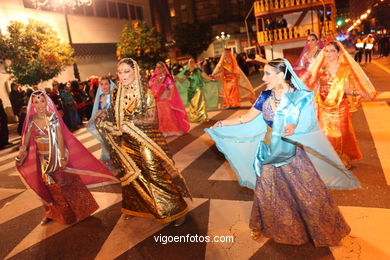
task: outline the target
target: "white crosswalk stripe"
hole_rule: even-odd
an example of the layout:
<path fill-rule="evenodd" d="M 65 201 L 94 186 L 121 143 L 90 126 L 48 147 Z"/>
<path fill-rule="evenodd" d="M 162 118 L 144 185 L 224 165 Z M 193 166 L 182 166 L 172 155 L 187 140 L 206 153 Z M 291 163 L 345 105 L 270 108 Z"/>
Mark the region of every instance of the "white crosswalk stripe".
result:
<path fill-rule="evenodd" d="M 240 257 L 249 258 L 266 243 L 266 239 L 256 242 L 252 241 L 249 236 L 248 221 L 251 205 L 251 201 L 227 200 L 194 198 L 193 207 L 196 208 L 210 199 L 210 213 L 208 219 L 207 235 L 233 235 L 235 239 L 234 243 L 207 244 L 205 252 L 206 259 L 236 259 Z M 342 212 L 353 230 L 352 236 L 343 241 L 341 247 L 330 248 L 335 259 L 344 259 L 347 255 L 351 255 L 358 246 L 362 256 L 369 258 L 374 256 L 378 259 L 390 256 L 390 252 L 386 243 L 389 226 L 386 221 L 390 216 L 389 209 L 357 207 L 341 207 Z M 136 245 L 165 227 L 149 220 L 137 218 L 125 220 L 121 216 L 98 250 L 96 259 L 112 259 L 119 256 Z M 5 223 L 43 205 L 31 190 L 12 189 L 0 189 L 0 199 L 16 196 L 0 209 L 0 224 Z M 175 153 L 174 159 L 179 170 L 183 170 L 196 160 L 214 144 L 207 134 L 202 134 Z M 7 254 L 7 258 L 13 256 L 71 227 L 56 223 L 46 226 L 36 226 Z M 96 158 L 100 158 L 100 151 L 99 141 L 92 137 L 88 131 L 84 128 L 77 131 L 75 135 L 93 154 Z M 120 193 L 92 192 L 101 207 L 97 213 L 121 201 Z M 224 162 L 210 175 L 209 180 L 218 181 L 236 180 L 235 176 L 228 163 Z M 5 171 L 10 176 L 19 175 L 12 161 L 0 166 L 0 177 Z M 0 161 L 15 157 L 18 152 L 14 151 L 0 156 Z M 229 118 L 236 117 L 242 114 L 246 110 L 236 110 Z M 384 143 L 381 139 L 374 134 L 373 136 L 375 144 Z M 212 111 L 208 114 L 211 118 L 222 111 Z M 178 136 L 167 138 L 168 143 L 177 140 Z M 367 106 L 365 106 L 366 117 L 373 116 L 367 112 Z M 377 230 L 376 235 L 371 235 L 371 230 Z M 362 228 L 366 225 L 370 225 L 370 230 Z M 192 129 L 200 124 L 191 124 Z M 241 253 L 245 251 L 245 256 Z"/>

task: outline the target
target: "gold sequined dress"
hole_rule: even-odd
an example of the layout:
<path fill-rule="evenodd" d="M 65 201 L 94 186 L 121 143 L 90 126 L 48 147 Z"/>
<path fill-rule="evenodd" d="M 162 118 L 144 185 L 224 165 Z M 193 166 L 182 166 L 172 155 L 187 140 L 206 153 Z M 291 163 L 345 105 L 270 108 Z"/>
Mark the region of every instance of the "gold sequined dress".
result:
<path fill-rule="evenodd" d="M 97 121 L 96 126 L 107 146 L 114 165 L 118 172 L 117 178 L 120 180 L 122 188 L 122 212 L 129 215 L 152 218 L 161 223 L 167 223 L 183 216 L 187 213 L 187 205 L 183 197 L 189 194 L 183 179 L 175 167 L 174 163 L 168 153 L 168 148 L 164 136 L 159 132 L 156 106 L 154 98 L 150 90 L 142 87 L 140 89 L 140 83 L 135 82 L 127 86 L 120 85 L 114 89 L 111 95 L 111 107 L 106 118 Z"/>

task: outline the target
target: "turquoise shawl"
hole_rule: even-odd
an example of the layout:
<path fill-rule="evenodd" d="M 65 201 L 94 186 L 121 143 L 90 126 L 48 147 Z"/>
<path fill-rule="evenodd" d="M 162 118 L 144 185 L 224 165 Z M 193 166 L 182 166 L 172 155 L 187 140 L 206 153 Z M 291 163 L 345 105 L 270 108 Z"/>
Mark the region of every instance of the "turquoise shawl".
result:
<path fill-rule="evenodd" d="M 261 175 L 261 166 L 264 164 L 271 164 L 276 167 L 289 163 L 295 155 L 297 144 L 301 145 L 305 150 L 314 166 L 327 187 L 331 189 L 355 189 L 360 187 L 360 183 L 352 173 L 345 169 L 344 165 L 320 128 L 317 119 L 313 94 L 299 79 L 293 71 L 289 62 L 285 59 L 285 63 L 292 76 L 291 80 L 296 90 L 290 93 L 286 93 L 279 104 L 274 118 L 271 137 L 269 146 L 263 142 L 267 130 L 267 126 L 261 114 L 251 121 L 245 124 L 230 126 L 204 129 L 215 142 L 217 147 L 225 156 L 229 162 L 233 170 L 236 172 L 240 185 L 255 189 L 256 177 Z M 286 124 L 297 124 L 294 135 L 285 137 L 283 135 Z"/>
<path fill-rule="evenodd" d="M 88 122 L 87 129 L 95 138 L 99 140 L 99 141 L 102 145 L 101 158 L 99 159 L 104 160 L 109 160 L 110 158 L 109 154 L 104 145 L 104 143 L 97 130 L 95 126 L 95 118 L 97 111 L 98 113 L 99 107 L 100 97 L 103 92 L 102 91 L 100 84 L 99 85 L 95 98 L 90 120 Z M 106 109 L 110 108 L 111 105 L 110 100 L 110 94 L 115 85 L 111 80 L 110 83 L 110 90 L 109 94 L 105 96 L 105 102 L 107 105 L 106 107 L 101 109 Z"/>

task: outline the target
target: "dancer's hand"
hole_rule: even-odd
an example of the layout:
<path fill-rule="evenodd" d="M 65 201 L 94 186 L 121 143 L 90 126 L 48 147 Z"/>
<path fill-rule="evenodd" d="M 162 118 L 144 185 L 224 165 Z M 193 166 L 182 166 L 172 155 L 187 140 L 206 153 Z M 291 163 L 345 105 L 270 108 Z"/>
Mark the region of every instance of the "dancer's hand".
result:
<path fill-rule="evenodd" d="M 24 151 L 20 150 L 18 155 L 15 157 L 15 161 L 16 165 L 17 166 L 21 165 L 23 163 L 22 159 L 23 160 L 26 154 L 26 151 Z"/>
<path fill-rule="evenodd" d="M 95 117 L 95 119 L 101 119 L 106 117 L 107 113 L 107 111 L 105 110 L 102 110 L 98 111 L 98 112 Z"/>
<path fill-rule="evenodd" d="M 363 92 L 360 93 L 360 94 L 362 98 L 369 99 L 369 100 L 372 99 L 371 95 L 367 93 Z"/>
<path fill-rule="evenodd" d="M 20 149 L 18 156 L 17 157 L 19 160 L 24 157 L 24 156 L 26 152 L 25 151 L 21 151 Z"/>
<path fill-rule="evenodd" d="M 300 79 L 303 83 L 307 83 L 305 82 L 309 80 L 308 79 L 311 77 L 311 73 L 308 71 L 304 73 L 300 78 Z"/>
<path fill-rule="evenodd" d="M 297 125 L 293 124 L 287 124 L 285 127 L 285 131 L 284 136 L 290 136 L 294 134 L 295 130 Z"/>
<path fill-rule="evenodd" d="M 64 170 L 66 168 L 68 161 L 64 158 L 60 158 L 60 166 L 61 164 L 60 170 Z"/>

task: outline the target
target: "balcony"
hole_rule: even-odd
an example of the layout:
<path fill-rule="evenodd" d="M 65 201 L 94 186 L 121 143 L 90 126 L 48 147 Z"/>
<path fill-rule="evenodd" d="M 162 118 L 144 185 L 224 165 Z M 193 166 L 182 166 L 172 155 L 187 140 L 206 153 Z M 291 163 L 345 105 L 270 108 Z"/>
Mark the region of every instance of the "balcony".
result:
<path fill-rule="evenodd" d="M 334 5 L 334 0 L 322 0 L 324 1 L 318 0 L 258 0 L 254 2 L 254 12 L 256 17 L 264 16 L 268 16 L 274 14 L 279 14 L 288 13 L 296 11 L 302 11 L 309 10 L 313 8 L 317 8 L 325 5 L 329 6 L 330 5 Z"/>
<path fill-rule="evenodd" d="M 328 21 L 320 28 L 320 24 L 313 24 L 300 25 L 292 27 L 281 28 L 267 31 L 261 31 L 257 32 L 257 39 L 260 46 L 267 46 L 267 45 L 283 43 L 301 40 L 306 40 L 308 34 L 313 33 L 313 32 L 319 35 L 323 35 L 328 31 L 332 29 L 332 23 Z"/>

